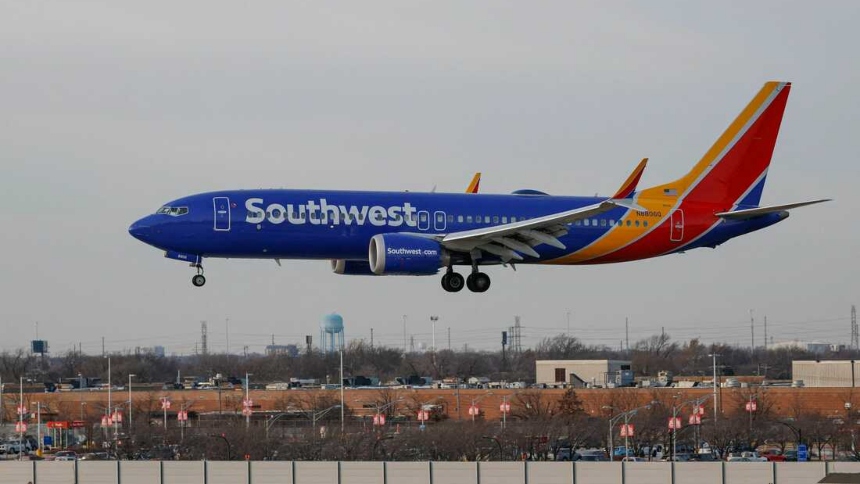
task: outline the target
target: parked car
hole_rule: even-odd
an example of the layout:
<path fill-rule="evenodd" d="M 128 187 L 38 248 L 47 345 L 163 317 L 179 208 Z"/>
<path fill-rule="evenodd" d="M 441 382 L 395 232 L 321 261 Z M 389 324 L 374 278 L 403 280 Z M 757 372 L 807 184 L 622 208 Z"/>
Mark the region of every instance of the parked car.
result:
<path fill-rule="evenodd" d="M 573 460 L 578 461 L 609 461 L 608 457 L 602 452 L 576 452 L 574 455 Z"/>
<path fill-rule="evenodd" d="M 77 456 L 76 452 L 72 451 L 59 451 L 54 454 L 53 460 L 58 461 L 73 461 L 77 460 Z"/>
<path fill-rule="evenodd" d="M 555 453 L 555 461 L 569 461 L 573 460 L 574 454 L 571 448 L 566 447 L 564 448 L 559 448 Z"/>
<path fill-rule="evenodd" d="M 787 450 L 783 452 L 784 461 L 789 461 L 796 462 L 798 457 L 797 455 L 797 451 L 795 450 Z"/>

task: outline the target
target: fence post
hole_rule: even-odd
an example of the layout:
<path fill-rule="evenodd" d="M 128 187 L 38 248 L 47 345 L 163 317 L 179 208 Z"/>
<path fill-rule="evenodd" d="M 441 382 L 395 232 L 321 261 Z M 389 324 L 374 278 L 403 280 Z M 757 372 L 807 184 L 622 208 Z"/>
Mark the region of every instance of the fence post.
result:
<path fill-rule="evenodd" d="M 674 460 L 669 463 L 671 463 L 670 470 L 670 476 L 671 476 L 670 480 L 671 484 L 675 484 L 675 462 Z"/>
<path fill-rule="evenodd" d="M 722 484 L 726 484 L 726 461 L 721 461 L 721 482 Z"/>
<path fill-rule="evenodd" d="M 116 480 L 117 484 L 121 484 L 121 471 L 120 467 L 121 465 L 121 461 L 117 459 L 116 464 Z M 77 465 L 77 459 L 75 462 L 76 462 Z M 76 481 L 77 483 L 77 478 Z"/>
<path fill-rule="evenodd" d="M 433 460 L 429 461 L 428 460 L 429 480 L 429 484 L 433 484 L 434 479 L 433 466 Z"/>
<path fill-rule="evenodd" d="M 164 484 L 164 462 L 163 460 L 159 460 L 159 473 L 160 475 L 159 480 L 160 484 Z"/>
<path fill-rule="evenodd" d="M 524 484 L 528 484 L 528 461 L 523 462 L 523 480 Z"/>
<path fill-rule="evenodd" d="M 570 465 L 571 463 L 572 480 L 572 484 L 576 484 L 577 479 L 576 468 L 576 462 L 571 460 Z"/>
<path fill-rule="evenodd" d="M 382 462 L 383 468 L 383 484 L 387 484 L 388 480 L 387 469 L 387 463 L 388 462 L 384 461 Z M 432 484 L 432 478 L 431 476 L 430 484 Z"/>

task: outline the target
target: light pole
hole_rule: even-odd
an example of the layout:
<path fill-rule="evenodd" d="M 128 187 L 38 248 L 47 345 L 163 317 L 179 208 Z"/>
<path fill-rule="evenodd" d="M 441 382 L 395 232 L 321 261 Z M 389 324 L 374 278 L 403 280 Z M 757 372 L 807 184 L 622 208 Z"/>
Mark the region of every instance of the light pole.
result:
<path fill-rule="evenodd" d="M 24 440 L 23 436 L 24 434 L 23 429 L 24 423 L 23 419 L 26 408 L 24 405 L 23 392 L 23 377 L 24 376 L 20 377 L 19 388 L 20 396 L 18 412 L 19 416 L 19 460 L 22 460 L 23 456 L 23 445 L 21 445 Z"/>
<path fill-rule="evenodd" d="M 403 397 L 401 397 L 380 407 L 377 403 L 376 406 L 376 410 L 374 422 L 375 425 L 382 426 L 380 415 L 381 415 L 381 412 L 390 407 L 403 400 Z"/>
<path fill-rule="evenodd" d="M 129 438 L 132 431 L 132 400 L 132 377 L 137 376 L 134 374 L 128 374 L 128 387 L 129 401 L 128 399 L 129 405 L 128 413 L 129 425 L 128 424 L 129 431 Z"/>
<path fill-rule="evenodd" d="M 343 434 L 345 426 L 345 414 L 344 391 L 344 376 L 343 372 L 344 368 L 343 361 L 343 354 L 344 350 L 342 346 L 339 351 L 340 357 L 340 410 L 341 430 L 341 434 Z"/>
<path fill-rule="evenodd" d="M 41 423 L 41 402 L 31 402 L 31 405 L 35 404 L 37 407 L 37 456 L 42 456 L 42 446 Z M 22 441 L 18 441 L 22 443 Z"/>
<path fill-rule="evenodd" d="M 249 395 L 249 386 L 250 388 L 249 378 L 253 374 L 246 372 L 245 385 L 245 398 L 246 402 L 250 402 Z M 250 406 L 248 406 L 249 412 L 246 412 L 246 429 L 248 429 L 250 425 Z"/>
<path fill-rule="evenodd" d="M 672 456 L 673 462 L 676 458 L 676 444 L 677 438 L 676 436 L 678 428 L 677 415 L 680 410 L 686 405 L 693 403 L 695 404 L 695 410 L 698 414 L 698 407 L 707 400 L 710 396 L 705 396 L 700 398 L 685 401 L 679 404 L 674 404 L 672 408 L 672 450 Z M 696 445 L 697 453 L 699 444 L 697 439 Z"/>
<path fill-rule="evenodd" d="M 432 363 L 434 367 L 434 373 L 436 370 L 436 333 L 435 335 L 436 323 L 439 318 L 435 315 L 430 315 L 430 319 L 432 326 Z"/>
<path fill-rule="evenodd" d="M 622 419 L 624 420 L 625 448 L 624 458 L 628 457 L 629 451 L 629 418 L 637 414 L 639 410 L 645 409 L 649 409 L 658 402 L 653 401 L 646 405 L 635 408 L 617 415 L 609 418 L 609 442 L 610 448 L 609 453 L 610 461 L 614 461 L 613 429 L 616 422 Z M 609 406 L 603 406 L 602 408 L 612 409 L 615 407 Z"/>
<path fill-rule="evenodd" d="M 111 371 L 111 358 L 107 356 L 108 364 L 108 379 L 107 383 L 108 387 L 108 399 L 107 414 L 110 418 L 110 413 L 112 408 L 112 404 Z"/>
<path fill-rule="evenodd" d="M 485 394 L 476 398 L 471 398 L 471 404 L 469 408 L 469 412 L 473 423 L 475 422 L 475 416 L 479 413 L 479 409 L 476 406 L 477 403 L 484 398 L 493 394 L 493 392 L 489 392 Z"/>
<path fill-rule="evenodd" d="M 722 355 L 715 353 L 707 355 L 713 357 L 713 395 L 714 415 L 714 419 L 715 427 L 717 422 L 718 414 L 718 399 L 717 394 L 718 390 L 717 371 L 717 366 L 716 361 L 717 357 Z"/>

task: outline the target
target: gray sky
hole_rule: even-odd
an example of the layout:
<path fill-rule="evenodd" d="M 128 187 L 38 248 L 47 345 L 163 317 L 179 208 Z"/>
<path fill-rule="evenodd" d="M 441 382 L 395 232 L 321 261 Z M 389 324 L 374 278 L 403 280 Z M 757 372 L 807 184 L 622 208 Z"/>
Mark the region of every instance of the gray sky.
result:
<path fill-rule="evenodd" d="M 629 316 L 632 341 L 664 329 L 674 337 L 750 344 L 748 309 L 755 309 L 758 343 L 764 314 L 775 341 L 797 338 L 849 342 L 849 305 L 858 302 L 858 125 L 860 66 L 856 60 L 860 6 L 857 2 L 395 2 L 6 2 L 0 3 L 0 240 L 4 255 L 0 277 L 0 350 L 23 346 L 39 332 L 57 354 L 80 342 L 85 352 L 100 352 L 102 335 L 110 351 L 159 344 L 184 354 L 194 349 L 201 320 L 209 321 L 211 348 L 224 350 L 226 317 L 230 319 L 230 350 L 260 351 L 274 333 L 277 343 L 299 342 L 306 333 L 317 337 L 320 316 L 334 310 L 344 315 L 347 338 L 367 338 L 373 326 L 377 343 L 401 344 L 403 314 L 417 344 L 430 342 L 430 314 L 438 315 L 438 346 L 447 346 L 446 328 L 451 326 L 453 346 L 497 347 L 500 331 L 521 315 L 525 345 L 564 330 L 569 309 L 572 332 L 588 343 L 619 344 Z M 191 269 L 128 236 L 127 225 L 173 198 L 212 189 L 271 187 L 462 191 L 474 171 L 483 171 L 482 192 L 501 193 L 529 187 L 557 194 L 611 194 L 643 155 L 652 158 L 640 186 L 662 183 L 687 171 L 766 80 L 790 80 L 794 84 L 762 201 L 765 205 L 832 196 L 835 203 L 796 210 L 788 221 L 713 249 L 631 263 L 602 266 L 490 268 L 493 286 L 486 294 L 444 293 L 437 277 L 346 278 L 330 273 L 328 262 L 208 260 L 204 289 L 190 286 Z"/>

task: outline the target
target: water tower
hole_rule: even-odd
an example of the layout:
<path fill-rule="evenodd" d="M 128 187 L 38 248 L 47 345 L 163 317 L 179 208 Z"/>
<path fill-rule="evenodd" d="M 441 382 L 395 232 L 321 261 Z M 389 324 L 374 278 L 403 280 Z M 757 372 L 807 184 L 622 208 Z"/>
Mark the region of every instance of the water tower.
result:
<path fill-rule="evenodd" d="M 320 326 L 321 349 L 325 352 L 334 352 L 344 348 L 344 327 L 343 318 L 335 313 L 331 313 L 323 317 Z"/>

